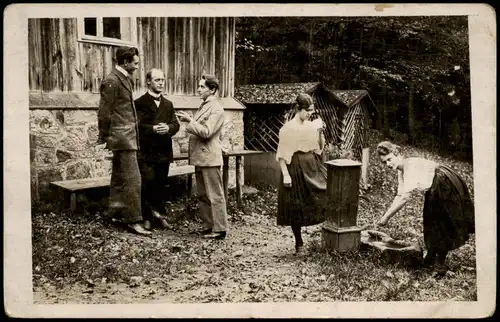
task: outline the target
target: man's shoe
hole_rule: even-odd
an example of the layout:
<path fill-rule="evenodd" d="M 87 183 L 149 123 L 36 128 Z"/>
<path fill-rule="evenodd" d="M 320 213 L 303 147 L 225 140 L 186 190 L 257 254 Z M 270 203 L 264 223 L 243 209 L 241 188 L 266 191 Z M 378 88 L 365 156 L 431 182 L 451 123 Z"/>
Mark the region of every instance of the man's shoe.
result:
<path fill-rule="evenodd" d="M 188 234 L 194 234 L 203 235 L 210 234 L 212 231 L 211 227 L 210 229 L 200 230 L 194 231 L 192 231 Z"/>
<path fill-rule="evenodd" d="M 203 237 L 208 239 L 212 239 L 221 240 L 225 239 L 226 235 L 226 232 L 224 231 L 222 232 L 212 232 L 204 235 Z"/>
<path fill-rule="evenodd" d="M 301 257 L 299 256 L 303 256 L 305 255 L 305 251 L 304 246 L 298 246 L 296 247 L 296 251 L 295 255 Z"/>
<path fill-rule="evenodd" d="M 162 219 L 164 216 L 159 212 L 155 210 L 151 210 L 151 214 L 153 218 L 158 219 Z"/>
<path fill-rule="evenodd" d="M 145 220 L 144 223 L 144 229 L 149 230 L 151 230 L 151 222 L 149 220 Z"/>
<path fill-rule="evenodd" d="M 153 234 L 149 231 L 145 229 L 138 223 L 134 223 L 136 224 L 128 224 L 128 227 L 135 233 L 140 235 L 149 236 Z"/>
<path fill-rule="evenodd" d="M 171 229 L 171 228 L 167 221 L 165 221 L 167 220 L 163 218 L 159 220 L 160 226 L 164 229 Z"/>

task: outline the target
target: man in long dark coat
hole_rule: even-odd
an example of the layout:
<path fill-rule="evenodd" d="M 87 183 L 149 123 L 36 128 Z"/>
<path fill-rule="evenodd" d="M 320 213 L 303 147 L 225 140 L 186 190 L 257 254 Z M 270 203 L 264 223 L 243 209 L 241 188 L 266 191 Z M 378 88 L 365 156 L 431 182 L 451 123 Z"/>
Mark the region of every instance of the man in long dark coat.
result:
<path fill-rule="evenodd" d="M 117 64 L 110 74 L 103 80 L 100 89 L 100 98 L 98 115 L 99 143 L 106 143 L 106 148 L 113 152 L 112 167 L 109 202 L 109 211 L 111 216 L 126 224 L 133 232 L 143 235 L 151 235 L 142 225 L 143 218 L 141 211 L 141 178 L 137 158 L 137 151 L 140 147 L 138 139 L 138 122 L 132 94 L 133 88 L 131 77 L 139 66 L 139 54 L 137 49 L 133 47 L 119 47 L 116 52 L 116 58 Z"/>

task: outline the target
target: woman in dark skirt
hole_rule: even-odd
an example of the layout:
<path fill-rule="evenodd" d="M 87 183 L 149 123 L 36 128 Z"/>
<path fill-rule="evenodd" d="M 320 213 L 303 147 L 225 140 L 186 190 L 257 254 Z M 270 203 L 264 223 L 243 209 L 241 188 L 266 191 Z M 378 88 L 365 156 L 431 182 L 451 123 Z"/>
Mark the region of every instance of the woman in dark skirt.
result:
<path fill-rule="evenodd" d="M 454 171 L 448 167 L 429 160 L 418 158 L 402 158 L 397 151 L 399 147 L 387 141 L 378 144 L 377 151 L 382 162 L 398 172 L 398 192 L 392 204 L 378 223 L 382 226 L 387 224 L 388 220 L 398 212 L 411 197 L 411 193 L 415 190 L 425 192 L 425 198 L 423 212 L 423 226 L 424 240 L 427 251 L 424 261 L 425 266 L 434 265 L 439 274 L 444 274 L 447 270 L 445 260 L 448 252 L 465 244 L 469 238 L 469 234 L 475 233 L 474 214 L 474 206 L 467 187 L 462 178 Z"/>
<path fill-rule="evenodd" d="M 298 255 L 303 255 L 303 242 L 300 227 L 319 224 L 325 220 L 324 209 L 326 202 L 326 185 L 327 171 L 322 161 L 321 154 L 324 146 L 323 125 L 321 119 L 309 120 L 314 111 L 313 99 L 307 94 L 302 93 L 297 96 L 295 106 L 296 112 L 294 118 L 284 124 L 279 133 L 279 141 L 276 159 L 280 163 L 281 172 L 278 196 L 278 207 L 277 224 L 281 226 L 291 226 L 295 239 L 295 248 Z"/>

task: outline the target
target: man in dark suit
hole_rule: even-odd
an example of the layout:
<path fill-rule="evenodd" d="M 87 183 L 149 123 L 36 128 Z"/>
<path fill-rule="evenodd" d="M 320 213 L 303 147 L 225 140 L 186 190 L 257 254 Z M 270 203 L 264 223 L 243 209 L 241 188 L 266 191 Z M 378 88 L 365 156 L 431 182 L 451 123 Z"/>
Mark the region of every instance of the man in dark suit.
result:
<path fill-rule="evenodd" d="M 163 228 L 167 228 L 168 225 L 165 219 L 165 188 L 168 178 L 170 164 L 173 159 L 172 138 L 179 130 L 179 123 L 175 115 L 173 103 L 162 96 L 165 82 L 164 74 L 162 70 L 153 68 L 146 74 L 146 81 L 148 88 L 147 92 L 135 101 L 135 104 L 139 120 L 139 130 L 140 144 L 141 148 L 139 152 L 139 166 L 142 178 L 142 211 L 144 219 L 144 227 L 149 230 L 153 220 L 157 220 Z"/>
<path fill-rule="evenodd" d="M 100 87 L 100 98 L 98 116 L 99 138 L 98 143 L 106 143 L 106 148 L 112 150 L 113 154 L 109 202 L 109 211 L 111 216 L 126 224 L 133 232 L 143 235 L 152 234 L 142 226 L 141 201 L 141 178 L 137 158 L 137 151 L 140 147 L 138 137 L 138 122 L 132 94 L 133 88 L 131 76 L 139 67 L 139 54 L 137 49 L 133 47 L 119 47 L 116 52 L 116 58 L 117 64 L 110 74 L 104 78 Z"/>

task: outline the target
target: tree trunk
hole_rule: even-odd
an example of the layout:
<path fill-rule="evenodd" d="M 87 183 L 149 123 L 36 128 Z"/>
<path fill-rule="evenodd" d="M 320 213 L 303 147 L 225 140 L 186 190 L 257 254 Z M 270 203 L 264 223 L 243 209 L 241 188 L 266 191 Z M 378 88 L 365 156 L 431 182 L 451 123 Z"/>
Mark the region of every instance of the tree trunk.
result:
<path fill-rule="evenodd" d="M 362 55 L 363 39 L 363 27 L 361 27 L 360 38 L 360 46 L 359 53 L 361 57 Z"/>
<path fill-rule="evenodd" d="M 309 36 L 308 51 L 308 55 L 309 57 L 307 79 L 310 80 L 311 80 L 312 63 L 313 57 L 312 53 L 313 47 L 312 45 L 314 36 L 313 38 L 314 32 L 313 34 L 314 25 L 312 22 L 309 29 Z"/>
<path fill-rule="evenodd" d="M 441 109 L 440 118 L 440 131 L 441 151 L 444 152 L 448 152 L 449 150 L 450 145 L 449 138 L 449 132 L 450 126 L 449 128 L 450 118 L 449 113 L 445 112 L 443 113 Z"/>
<path fill-rule="evenodd" d="M 413 84 L 410 84 L 409 102 L 408 105 L 408 132 L 409 144 L 413 145 L 416 141 L 415 122 L 414 116 L 413 95 Z"/>
<path fill-rule="evenodd" d="M 385 137 L 389 137 L 390 134 L 389 129 L 389 121 L 387 103 L 387 92 L 384 87 L 383 92 L 383 103 L 382 107 L 383 125 L 383 133 Z"/>

